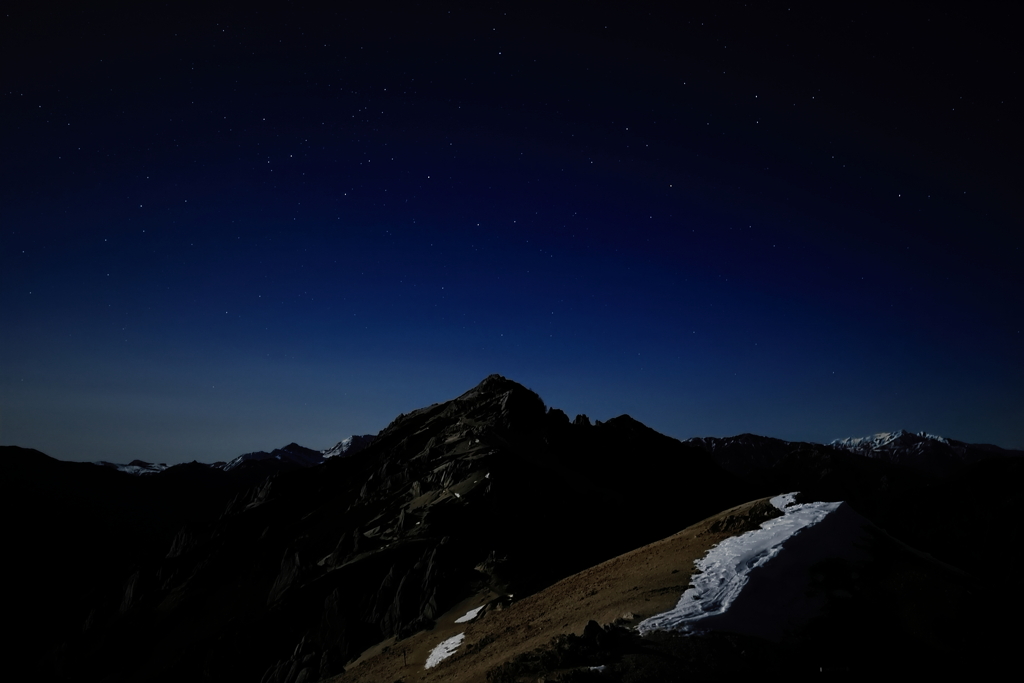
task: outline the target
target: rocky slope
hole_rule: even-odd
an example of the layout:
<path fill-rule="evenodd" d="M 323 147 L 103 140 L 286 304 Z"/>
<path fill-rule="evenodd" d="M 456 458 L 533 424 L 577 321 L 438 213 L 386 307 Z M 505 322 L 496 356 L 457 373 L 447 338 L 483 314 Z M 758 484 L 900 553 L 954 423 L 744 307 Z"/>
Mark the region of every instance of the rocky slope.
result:
<path fill-rule="evenodd" d="M 301 466 L 321 453 L 289 446 L 296 458 L 250 457 L 228 471 L 194 463 L 138 478 L 89 464 L 61 463 L 24 449 L 3 449 L 17 488 L 28 496 L 11 518 L 25 519 L 12 539 L 21 594 L 14 616 L 33 630 L 20 646 L 41 680 L 167 681 L 184 680 L 308 682 L 373 670 L 383 653 L 423 662 L 441 634 L 473 607 L 481 624 L 501 611 L 513 615 L 562 581 L 610 560 L 640 576 L 641 566 L 617 559 L 710 517 L 708 538 L 736 533 L 759 516 L 722 511 L 762 497 L 800 489 L 812 500 L 841 500 L 888 532 L 963 570 L 972 543 L 991 542 L 993 561 L 1019 562 L 1019 549 L 996 540 L 1016 530 L 1024 474 L 1016 457 L 970 463 L 955 479 L 928 476 L 884 459 L 870 458 L 832 446 L 792 443 L 748 435 L 681 442 L 659 434 L 626 415 L 596 423 L 547 407 L 534 392 L 495 374 L 461 396 L 399 416 L 371 442 L 314 466 Z M 538 667 L 563 668 L 550 654 L 529 654 L 556 636 L 567 650 L 598 647 L 596 639 L 639 647 L 630 637 L 597 636 L 627 612 L 650 614 L 593 585 L 585 591 L 556 592 L 557 600 L 593 606 L 562 620 L 508 622 L 509 631 L 487 632 L 464 647 L 480 649 L 515 631 L 529 636 L 496 648 L 464 675 L 514 678 L 520 669 L 535 680 Z M 690 561 L 677 560 L 668 574 L 651 584 L 665 602 L 679 599 L 669 588 L 685 587 Z M 708 640 L 707 665 L 737 642 Z M 751 641 L 748 645 L 771 661 L 778 649 Z M 1019 603 L 1019 590 L 1003 591 L 1008 605 Z M 518 654 L 527 659 L 503 669 Z"/>
<path fill-rule="evenodd" d="M 364 451 L 314 467 L 278 472 L 241 489 L 229 472 L 218 472 L 223 485 L 205 492 L 185 482 L 186 474 L 202 479 L 212 473 L 175 467 L 154 476 L 119 479 L 157 488 L 173 474 L 203 511 L 163 509 L 157 495 L 148 504 L 162 511 L 161 523 L 144 532 L 146 543 L 109 559 L 106 552 L 89 558 L 98 573 L 120 577 L 74 598 L 50 655 L 55 669 L 86 678 L 104 676 L 112 680 L 290 680 L 304 670 L 304 681 L 340 672 L 346 662 L 377 642 L 427 629 L 452 605 L 480 589 L 524 596 L 597 562 L 671 533 L 693 521 L 745 498 L 743 487 L 699 451 L 661 435 L 625 415 L 597 425 L 582 417 L 572 422 L 560 411 L 547 409 L 536 393 L 496 375 L 460 397 L 397 417 Z M 115 491 L 109 499 L 126 510 L 135 504 Z M 689 495 L 678 496 L 680 482 L 691 482 Z"/>
<path fill-rule="evenodd" d="M 605 681 L 681 681 L 704 675 L 783 675 L 858 674 L 879 670 L 924 672 L 955 668 L 943 655 L 946 648 L 965 645 L 958 627 L 976 615 L 969 576 L 901 544 L 845 504 L 783 545 L 780 555 L 750 574 L 750 581 L 719 624 L 686 636 L 670 631 L 636 632 L 646 618 L 672 609 L 687 588 L 695 561 L 726 540 L 754 531 L 782 514 L 764 498 L 723 511 L 664 539 L 599 564 L 509 605 L 486 594 L 471 597 L 438 619 L 436 627 L 376 650 L 332 681 L 517 681 L 526 680 Z M 432 665 L 430 655 L 440 642 L 457 639 L 454 653 Z"/>

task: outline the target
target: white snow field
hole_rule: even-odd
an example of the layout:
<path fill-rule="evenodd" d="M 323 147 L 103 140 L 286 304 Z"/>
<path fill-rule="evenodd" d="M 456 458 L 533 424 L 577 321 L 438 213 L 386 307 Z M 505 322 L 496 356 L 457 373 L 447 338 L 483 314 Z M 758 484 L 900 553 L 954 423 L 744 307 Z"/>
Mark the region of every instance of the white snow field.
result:
<path fill-rule="evenodd" d="M 795 504 L 795 498 L 798 492 L 792 492 L 794 493 L 784 494 L 771 498 L 769 502 L 778 509 L 784 512 L 788 506 Z"/>
<path fill-rule="evenodd" d="M 445 640 L 435 647 L 428 656 L 424 668 L 428 669 L 437 665 L 446 658 L 452 655 L 463 641 L 465 633 L 460 633 Z"/>
<path fill-rule="evenodd" d="M 478 615 L 484 608 L 484 605 L 482 605 L 469 611 L 461 617 L 455 620 L 455 623 L 466 623 L 474 620 Z"/>
<path fill-rule="evenodd" d="M 827 558 L 862 559 L 867 557 L 869 522 L 842 502 L 794 504 L 795 493 L 772 498 L 771 503 L 783 511 L 784 515 L 764 522 L 759 529 L 726 539 L 712 548 L 705 557 L 695 563 L 697 571 L 690 579 L 692 587 L 684 592 L 675 608 L 642 621 L 637 628 L 642 635 L 657 630 L 673 630 L 687 632 L 710 630 L 728 631 L 777 640 L 789 629 L 804 623 L 822 608 L 824 597 L 808 590 L 811 566 Z"/>

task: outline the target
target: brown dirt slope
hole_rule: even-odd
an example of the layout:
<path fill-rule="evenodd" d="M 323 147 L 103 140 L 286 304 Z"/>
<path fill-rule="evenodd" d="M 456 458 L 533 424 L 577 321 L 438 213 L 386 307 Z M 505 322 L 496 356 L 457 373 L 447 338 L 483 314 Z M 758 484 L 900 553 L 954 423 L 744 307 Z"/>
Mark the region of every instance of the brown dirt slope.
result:
<path fill-rule="evenodd" d="M 602 624 L 636 625 L 640 619 L 672 608 L 688 585 L 694 562 L 705 555 L 712 546 L 729 536 L 756 528 L 765 520 L 780 514 L 765 498 L 728 509 L 674 535 L 619 556 L 564 579 L 542 591 L 504 607 L 507 601 L 491 593 L 470 597 L 439 618 L 435 627 L 396 643 L 384 643 L 349 666 L 344 675 L 332 680 L 346 681 L 486 681 L 486 672 L 515 657 L 548 644 L 554 636 L 570 633 L 581 634 L 590 619 Z M 423 667 L 430 652 L 439 643 L 459 633 L 465 633 L 465 639 L 455 654 L 429 670 Z M 456 624 L 455 620 L 482 603 L 489 606 L 471 623 Z"/>

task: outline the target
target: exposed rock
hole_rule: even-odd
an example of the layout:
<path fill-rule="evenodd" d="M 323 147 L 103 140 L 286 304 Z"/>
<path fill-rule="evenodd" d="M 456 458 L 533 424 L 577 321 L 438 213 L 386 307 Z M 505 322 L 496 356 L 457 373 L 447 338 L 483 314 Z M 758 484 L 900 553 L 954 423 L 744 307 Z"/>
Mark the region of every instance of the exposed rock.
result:
<path fill-rule="evenodd" d="M 300 573 L 300 562 L 299 553 L 287 548 L 281 561 L 280 570 L 272 586 L 267 599 L 267 604 L 271 605 L 278 602 L 298 577 Z"/>
<path fill-rule="evenodd" d="M 141 592 L 140 587 L 140 570 L 133 572 L 124 585 L 123 594 L 119 610 L 121 614 L 127 613 L 137 601 Z"/>
<path fill-rule="evenodd" d="M 178 557 L 183 554 L 196 545 L 196 540 L 193 534 L 189 532 L 186 527 L 182 527 L 176 535 L 166 557 L 169 559 Z"/>

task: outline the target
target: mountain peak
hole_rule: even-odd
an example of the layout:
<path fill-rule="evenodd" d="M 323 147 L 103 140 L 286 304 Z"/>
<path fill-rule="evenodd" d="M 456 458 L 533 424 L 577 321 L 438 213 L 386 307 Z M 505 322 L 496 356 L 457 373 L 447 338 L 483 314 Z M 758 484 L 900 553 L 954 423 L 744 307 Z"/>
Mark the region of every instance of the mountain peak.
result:
<path fill-rule="evenodd" d="M 471 389 L 457 398 L 460 400 L 470 399 L 482 394 L 492 395 L 505 393 L 510 391 L 521 390 L 536 395 L 536 394 L 522 385 L 499 374 L 492 374 L 484 378 L 481 382 Z"/>
<path fill-rule="evenodd" d="M 886 447 L 892 444 L 908 444 L 926 441 L 933 441 L 943 444 L 950 445 L 951 441 L 947 438 L 922 431 L 913 433 L 903 429 L 891 432 L 883 432 L 863 437 L 850 437 L 834 440 L 829 444 L 850 450 L 863 451 L 868 451 Z"/>
<path fill-rule="evenodd" d="M 344 438 L 332 447 L 321 452 L 322 456 L 325 460 L 332 457 L 339 456 L 349 456 L 359 452 L 371 443 L 376 437 L 370 433 L 365 435 L 354 435 Z"/>
<path fill-rule="evenodd" d="M 850 437 L 831 441 L 830 446 L 864 456 L 888 461 L 941 476 L 946 476 L 965 465 L 993 457 L 1019 456 L 1020 452 L 1007 450 L 984 444 L 971 444 L 922 431 L 914 433 L 901 429 L 893 432 L 885 432 L 863 437 Z"/>

